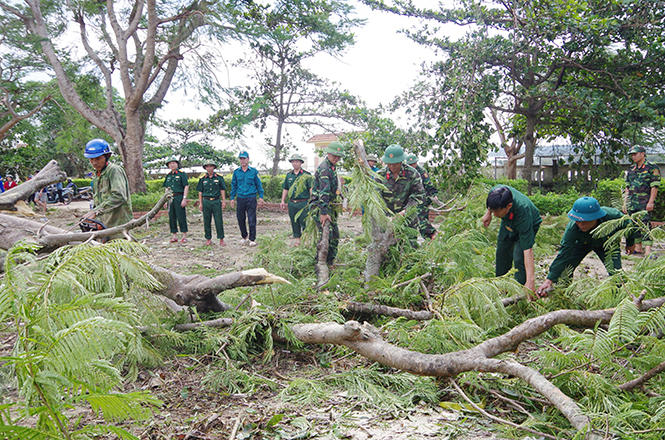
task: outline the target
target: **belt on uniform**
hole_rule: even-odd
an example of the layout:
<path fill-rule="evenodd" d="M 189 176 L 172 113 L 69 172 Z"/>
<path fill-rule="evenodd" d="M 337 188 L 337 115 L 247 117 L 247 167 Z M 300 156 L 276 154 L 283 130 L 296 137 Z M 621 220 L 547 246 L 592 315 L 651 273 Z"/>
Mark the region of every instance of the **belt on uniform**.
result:
<path fill-rule="evenodd" d="M 203 197 L 204 199 L 212 201 L 217 200 L 221 199 L 220 198 L 219 196 L 215 197 Z"/>
<path fill-rule="evenodd" d="M 184 195 L 184 192 L 180 192 L 176 193 L 173 193 L 174 196 L 177 196 Z"/>
<path fill-rule="evenodd" d="M 309 200 L 307 199 L 291 199 L 290 201 L 294 203 L 305 202 Z"/>

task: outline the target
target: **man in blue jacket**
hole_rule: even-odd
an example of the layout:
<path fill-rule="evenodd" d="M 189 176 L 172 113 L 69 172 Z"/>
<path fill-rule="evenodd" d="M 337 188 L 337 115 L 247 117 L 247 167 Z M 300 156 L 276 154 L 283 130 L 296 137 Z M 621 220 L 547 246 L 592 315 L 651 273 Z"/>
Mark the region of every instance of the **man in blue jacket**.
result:
<path fill-rule="evenodd" d="M 249 161 L 249 156 L 246 151 L 242 151 L 239 155 L 240 167 L 233 172 L 230 199 L 231 208 L 235 208 L 235 199 L 237 198 L 237 207 L 236 214 L 241 235 L 241 239 L 238 244 L 252 247 L 256 246 L 256 219 L 257 201 L 256 197 L 258 192 L 258 206 L 262 207 L 264 203 L 263 197 L 264 192 L 260 178 L 256 169 L 248 165 Z M 246 219 L 249 226 L 249 235 L 247 230 Z"/>

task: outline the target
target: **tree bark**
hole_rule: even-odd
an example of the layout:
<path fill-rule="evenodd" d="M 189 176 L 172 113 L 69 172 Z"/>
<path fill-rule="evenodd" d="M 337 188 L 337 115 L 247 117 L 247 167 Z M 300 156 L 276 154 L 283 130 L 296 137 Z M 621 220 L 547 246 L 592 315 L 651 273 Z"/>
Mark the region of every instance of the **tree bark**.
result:
<path fill-rule="evenodd" d="M 61 170 L 57 161 L 52 160 L 31 179 L 1 194 L 0 195 L 0 210 L 14 210 L 15 203 L 19 200 L 25 200 L 30 196 L 37 192 L 42 188 L 54 183 L 66 181 L 67 175 Z"/>
<path fill-rule="evenodd" d="M 329 279 L 329 268 L 327 262 L 327 258 L 329 250 L 329 243 L 330 225 L 327 221 L 322 227 L 320 240 L 317 244 L 317 262 L 315 268 L 315 272 L 317 276 L 317 289 L 319 289 L 325 285 Z"/>
<path fill-rule="evenodd" d="M 364 273 L 364 279 L 367 284 L 374 277 L 379 277 L 382 263 L 390 247 L 391 246 L 397 244 L 393 229 L 384 230 L 374 223 L 372 224 L 372 241 L 368 247 L 366 265 Z"/>
<path fill-rule="evenodd" d="M 238 287 L 278 283 L 288 283 L 286 279 L 270 274 L 262 268 L 226 274 L 211 278 L 200 275 L 182 275 L 157 266 L 151 266 L 154 276 L 162 283 L 162 287 L 155 289 L 152 293 L 171 299 L 179 305 L 196 307 L 199 313 L 211 311 L 217 312 L 227 310 L 231 307 L 218 300 L 217 295 L 223 291 Z M 42 251 L 47 252 L 67 244 L 79 244 L 88 240 L 103 232 L 108 231 L 107 235 L 129 230 L 145 223 L 150 215 L 154 216 L 156 212 L 152 212 L 119 227 L 96 232 L 69 234 L 62 229 L 23 219 L 0 214 L 0 249 L 8 249 L 21 240 L 27 240 L 42 245 Z M 152 209 L 157 211 L 167 196 Z"/>
<path fill-rule="evenodd" d="M 297 324 L 292 327 L 294 334 L 300 341 L 308 343 L 344 345 L 373 361 L 417 375 L 448 378 L 467 371 L 496 372 L 515 376 L 528 383 L 546 397 L 569 421 L 576 430 L 586 429 L 589 423 L 588 417 L 582 413 L 577 404 L 537 371 L 511 360 L 494 359 L 497 355 L 516 350 L 521 343 L 537 336 L 560 324 L 593 327 L 598 324 L 608 324 L 614 313 L 614 309 L 592 311 L 572 310 L 558 310 L 526 321 L 502 335 L 485 341 L 473 348 L 456 352 L 436 355 L 418 353 L 388 344 L 368 325 L 361 325 L 355 321 L 349 321 L 342 325 L 334 323 L 312 324 Z M 641 301 L 638 306 L 642 310 L 663 306 L 665 296 L 652 300 Z"/>
<path fill-rule="evenodd" d="M 371 314 L 380 315 L 384 315 L 394 317 L 405 317 L 409 319 L 421 321 L 424 320 L 429 320 L 434 318 L 434 314 L 430 311 L 424 310 L 417 311 L 392 307 L 384 305 L 362 303 L 353 301 L 348 301 L 345 306 L 346 310 L 351 312 Z"/>

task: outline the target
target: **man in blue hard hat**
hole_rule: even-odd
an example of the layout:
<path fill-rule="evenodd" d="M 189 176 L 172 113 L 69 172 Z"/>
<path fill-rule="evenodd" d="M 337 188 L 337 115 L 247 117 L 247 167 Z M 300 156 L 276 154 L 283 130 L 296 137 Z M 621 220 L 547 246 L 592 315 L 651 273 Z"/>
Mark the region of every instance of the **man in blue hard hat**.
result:
<path fill-rule="evenodd" d="M 102 139 L 93 139 L 86 144 L 84 156 L 89 159 L 91 164 L 95 171 L 92 183 L 93 193 L 93 205 L 92 210 L 85 214 L 84 218 L 100 221 L 107 229 L 124 224 L 133 219 L 129 183 L 123 167 L 107 162 L 112 154 L 108 142 Z M 121 238 L 121 234 L 110 238 Z"/>
<path fill-rule="evenodd" d="M 568 214 L 570 219 L 561 242 L 561 248 L 557 256 L 551 265 L 547 278 L 541 285 L 536 292 L 539 296 L 544 295 L 551 289 L 552 285 L 558 281 L 564 271 L 570 273 L 571 278 L 575 269 L 590 252 L 594 251 L 604 264 L 609 274 L 613 274 L 617 270 L 621 269 L 620 243 L 618 242 L 610 249 L 605 248 L 606 242 L 616 229 L 601 237 L 595 236 L 592 233 L 599 225 L 607 221 L 621 218 L 623 214 L 618 210 L 610 207 L 601 207 L 596 199 L 591 197 L 582 197 L 577 200 Z"/>

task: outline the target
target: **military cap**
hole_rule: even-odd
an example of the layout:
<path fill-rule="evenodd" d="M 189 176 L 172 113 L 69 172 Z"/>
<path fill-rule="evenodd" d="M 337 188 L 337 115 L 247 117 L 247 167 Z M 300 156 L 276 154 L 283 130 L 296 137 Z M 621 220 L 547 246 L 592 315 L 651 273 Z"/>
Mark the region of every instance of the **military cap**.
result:
<path fill-rule="evenodd" d="M 241 151 L 238 156 L 238 158 L 249 158 L 249 155 L 247 151 Z"/>
<path fill-rule="evenodd" d="M 638 145 L 631 147 L 628 153 L 628 154 L 639 153 L 646 153 L 645 148 L 642 146 L 636 146 Z"/>
<path fill-rule="evenodd" d="M 332 154 L 336 156 L 343 157 L 345 157 L 345 148 L 340 142 L 334 141 L 333 140 L 324 150 L 324 152 Z"/>
<path fill-rule="evenodd" d="M 367 157 L 367 161 L 372 161 L 377 162 L 379 161 L 377 156 L 375 155 L 368 155 Z"/>
<path fill-rule="evenodd" d="M 180 166 L 180 164 L 179 159 L 178 159 L 174 156 L 170 156 L 166 161 L 166 163 L 167 167 L 170 162 L 176 162 L 178 166 L 179 168 Z"/>
<path fill-rule="evenodd" d="M 406 157 L 405 162 L 410 165 L 418 162 L 418 160 L 417 156 L 413 154 L 410 154 Z"/>
<path fill-rule="evenodd" d="M 302 161 L 300 162 L 304 163 L 304 160 L 301 155 L 296 153 L 297 154 L 293 154 L 289 159 L 289 162 L 291 162 L 295 160 Z"/>
<path fill-rule="evenodd" d="M 402 162 L 405 160 L 406 156 L 403 149 L 400 145 L 394 144 L 387 147 L 385 151 L 384 155 L 381 161 L 386 164 L 393 164 Z"/>
<path fill-rule="evenodd" d="M 205 162 L 204 162 L 202 166 L 205 168 L 205 167 L 209 165 L 213 165 L 216 169 L 217 168 L 217 164 L 211 161 L 207 161 Z"/>

